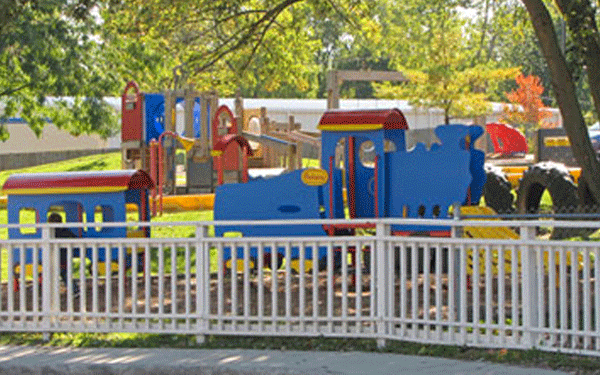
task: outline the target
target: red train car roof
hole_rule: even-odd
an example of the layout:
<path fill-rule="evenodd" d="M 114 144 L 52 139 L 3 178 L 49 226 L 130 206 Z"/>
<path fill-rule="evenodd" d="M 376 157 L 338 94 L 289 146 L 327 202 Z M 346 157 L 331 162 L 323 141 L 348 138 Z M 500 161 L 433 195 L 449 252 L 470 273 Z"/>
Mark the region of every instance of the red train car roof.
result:
<path fill-rule="evenodd" d="M 406 119 L 403 114 L 399 109 L 376 110 L 332 110 L 324 113 L 318 125 L 318 129 L 325 131 L 360 131 L 377 130 L 408 129 L 408 125 Z"/>
<path fill-rule="evenodd" d="M 33 195 L 48 194 L 88 193 L 111 192 L 125 191 L 131 189 L 150 188 L 154 187 L 154 183 L 148 174 L 140 170 L 118 170 L 116 171 L 96 171 L 74 172 L 42 173 L 34 173 L 16 174 L 12 175 L 7 179 L 2 188 L 3 192 L 8 195 L 13 194 L 23 195 L 28 194 Z"/>

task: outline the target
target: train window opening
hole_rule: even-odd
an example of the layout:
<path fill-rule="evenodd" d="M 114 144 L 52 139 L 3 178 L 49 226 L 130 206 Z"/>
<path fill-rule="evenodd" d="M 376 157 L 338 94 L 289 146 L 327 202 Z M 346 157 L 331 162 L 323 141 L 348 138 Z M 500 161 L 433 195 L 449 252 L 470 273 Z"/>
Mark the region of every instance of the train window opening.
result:
<path fill-rule="evenodd" d="M 374 144 L 372 140 L 368 140 L 361 143 L 359 150 L 359 159 L 362 165 L 367 168 L 374 168 L 374 162 L 376 153 Z"/>
<path fill-rule="evenodd" d="M 19 224 L 34 224 L 39 223 L 39 215 L 38 211 L 34 208 L 25 207 L 19 210 Z M 20 227 L 20 233 L 23 235 L 34 235 L 38 234 L 38 228 L 30 227 Z"/>
<path fill-rule="evenodd" d="M 142 221 L 140 214 L 140 210 L 138 205 L 134 203 L 129 203 L 128 206 L 132 207 L 132 210 L 128 209 L 126 215 L 126 220 L 128 224 L 127 227 L 127 231 L 136 231 L 140 230 L 140 227 L 131 223 L 137 223 L 141 221 Z"/>
<path fill-rule="evenodd" d="M 63 223 L 67 221 L 66 219 L 66 215 L 62 206 L 51 206 L 48 211 L 46 221 L 47 222 L 49 218 L 52 214 L 56 214 L 60 215 Z"/>
<path fill-rule="evenodd" d="M 238 231 L 230 231 L 232 232 L 227 232 L 223 233 L 223 237 L 234 238 L 241 238 L 243 237 L 243 233 Z"/>
<path fill-rule="evenodd" d="M 58 213 L 61 217 L 63 223 L 80 223 L 87 224 L 87 217 L 84 209 L 82 204 L 78 202 L 64 202 L 64 201 L 59 204 L 55 204 L 51 205 L 47 215 L 48 217 L 54 213 Z M 87 234 L 87 227 L 68 227 L 72 232 L 79 237 L 83 237 L 86 232 Z"/>
<path fill-rule="evenodd" d="M 101 224 L 107 222 L 114 222 L 114 211 L 112 206 L 104 205 L 99 205 L 95 207 L 94 216 L 94 222 L 97 224 Z M 110 231 L 111 227 L 104 227 L 101 225 L 96 225 L 95 229 L 97 233 L 98 232 L 105 232 Z"/>
<path fill-rule="evenodd" d="M 346 141 L 344 137 L 338 140 L 338 141 L 335 148 L 335 153 L 334 166 L 339 169 L 343 169 L 345 164 L 345 145 Z"/>

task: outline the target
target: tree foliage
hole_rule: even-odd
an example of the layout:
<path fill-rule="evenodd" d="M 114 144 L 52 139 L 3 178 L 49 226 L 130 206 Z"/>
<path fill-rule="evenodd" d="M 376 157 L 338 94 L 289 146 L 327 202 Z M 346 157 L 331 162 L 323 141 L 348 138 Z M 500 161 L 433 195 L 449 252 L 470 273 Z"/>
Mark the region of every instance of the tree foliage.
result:
<path fill-rule="evenodd" d="M 543 110 L 545 107 L 541 99 L 544 89 L 540 82 L 540 78 L 534 75 L 525 75 L 521 74 L 515 78 L 518 87 L 506 94 L 506 98 L 512 105 L 504 105 L 503 110 L 502 121 L 521 126 L 528 133 L 532 130 L 534 130 L 541 126 L 543 120 L 551 116 L 549 112 Z"/>
<path fill-rule="evenodd" d="M 10 117 L 20 117 L 25 120 L 36 134 L 40 135 L 44 125 L 49 121 L 75 135 L 97 133 L 105 137 L 113 134 L 117 127 L 115 112 L 102 100 L 103 96 L 114 94 L 119 84 L 118 76 L 114 74 L 113 65 L 107 54 L 108 48 L 97 37 L 100 26 L 92 13 L 97 4 L 91 0 L 9 0 L 4 2 L 0 14 L 0 139 L 5 140 L 9 137 L 4 125 Z M 50 97 L 73 97 L 69 100 L 57 100 Z"/>
<path fill-rule="evenodd" d="M 283 96 L 316 95 L 316 83 L 318 67 L 315 57 L 323 47 L 314 27 L 320 17 L 336 12 L 338 5 L 349 11 L 355 8 L 352 0 L 322 1 L 283 0 L 278 1 L 260 0 L 174 2 L 167 0 L 129 0 L 113 2 L 113 6 L 103 13 L 107 29 L 115 42 L 120 44 L 121 53 L 132 58 L 121 68 L 121 73 L 137 80 L 144 89 L 180 88 L 191 83 L 200 89 L 216 88 L 221 95 L 229 95 L 241 86 L 247 96 L 268 96 L 273 92 L 284 93 Z M 140 58 L 150 61 L 151 69 L 145 70 L 135 62 Z M 160 62 L 154 59 L 160 55 Z"/>
<path fill-rule="evenodd" d="M 392 13 L 401 11 L 398 18 L 389 27 L 388 37 L 397 40 L 393 43 L 401 44 L 392 53 L 392 66 L 407 75 L 410 82 L 397 86 L 386 84 L 379 85 L 377 91 L 378 96 L 408 99 L 412 105 L 429 108 L 434 107 L 444 109 L 445 123 L 449 123 L 451 118 L 464 118 L 482 115 L 489 111 L 489 97 L 499 83 L 517 75 L 519 70 L 514 67 L 499 67 L 490 63 L 493 47 L 485 43 L 487 30 L 470 34 L 465 30 L 471 30 L 467 20 L 459 14 L 459 7 L 463 2 L 434 1 L 426 2 L 415 1 L 395 3 Z M 486 22 L 482 27 L 486 28 L 490 26 Z M 478 41 L 474 47 L 473 40 Z"/>

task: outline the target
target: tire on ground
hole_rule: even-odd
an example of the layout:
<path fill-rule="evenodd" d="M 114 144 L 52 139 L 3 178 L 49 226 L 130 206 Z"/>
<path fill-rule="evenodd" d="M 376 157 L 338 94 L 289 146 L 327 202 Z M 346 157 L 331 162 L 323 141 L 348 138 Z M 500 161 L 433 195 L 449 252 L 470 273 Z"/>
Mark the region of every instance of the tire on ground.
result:
<path fill-rule="evenodd" d="M 517 199 L 517 208 L 520 213 L 538 213 L 543 192 L 547 189 L 551 197 L 553 204 L 552 208 L 554 213 L 574 213 L 579 203 L 577 189 L 569 172 L 564 165 L 552 162 L 543 162 L 531 166 L 524 172 L 519 184 Z M 555 226 L 551 234 L 551 239 L 561 239 L 581 235 L 579 229 L 575 228 L 556 228 Z"/>
<path fill-rule="evenodd" d="M 483 191 L 485 201 L 487 206 L 493 209 L 500 214 L 514 213 L 515 209 L 513 205 L 514 196 L 511 192 L 512 186 L 501 169 L 491 164 L 486 164 L 484 167 L 486 175 L 486 180 Z"/>

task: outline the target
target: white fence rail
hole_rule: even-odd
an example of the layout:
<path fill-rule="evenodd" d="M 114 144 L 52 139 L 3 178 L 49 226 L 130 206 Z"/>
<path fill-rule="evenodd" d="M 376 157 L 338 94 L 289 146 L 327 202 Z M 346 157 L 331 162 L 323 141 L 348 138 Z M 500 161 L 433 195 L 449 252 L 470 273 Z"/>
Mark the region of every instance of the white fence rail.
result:
<path fill-rule="evenodd" d="M 177 333 L 203 336 L 207 334 L 356 337 L 377 339 L 380 346 L 387 340 L 395 340 L 484 347 L 527 348 L 600 356 L 600 242 L 539 240 L 534 233 L 540 222 L 446 220 L 442 223 L 452 227 L 453 238 L 391 236 L 390 226 L 398 224 L 440 225 L 440 221 L 422 220 L 372 220 L 376 228 L 355 236 L 324 237 L 215 238 L 206 235 L 214 222 L 142 224 L 154 226 L 196 226 L 196 235 L 190 238 L 51 239 L 52 224 L 39 225 L 43 238 L 23 240 L 0 240 L 0 331 L 35 331 Z M 511 227 L 520 233 L 520 239 L 480 239 L 459 237 L 466 226 L 484 228 Z M 600 222 L 549 222 L 561 227 L 600 227 Z M 280 225 L 339 223 L 334 221 L 271 222 Z M 67 266 L 61 282 L 60 252 L 66 253 Z M 113 256 L 114 265 L 104 261 L 107 248 Z M 21 249 L 38 249 L 27 254 Z"/>

